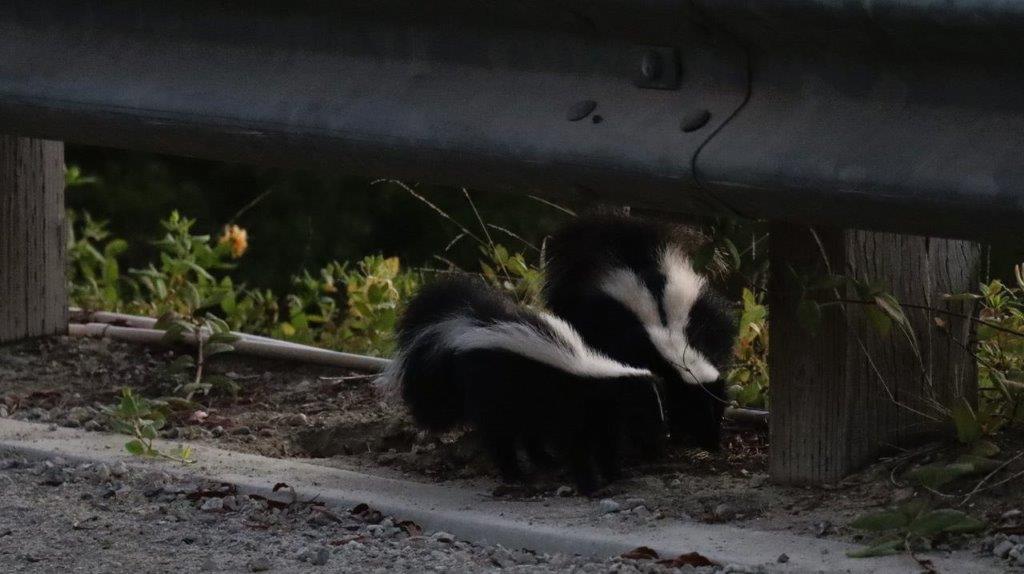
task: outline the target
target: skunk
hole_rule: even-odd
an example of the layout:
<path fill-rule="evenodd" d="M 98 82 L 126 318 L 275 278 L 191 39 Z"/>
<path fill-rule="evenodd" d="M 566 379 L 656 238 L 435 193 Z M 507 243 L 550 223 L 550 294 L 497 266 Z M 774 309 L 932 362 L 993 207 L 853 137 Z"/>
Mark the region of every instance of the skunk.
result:
<path fill-rule="evenodd" d="M 591 347 L 626 365 L 650 370 L 665 381 L 665 411 L 674 441 L 688 435 L 700 446 L 714 451 L 720 446 L 721 420 L 727 400 L 722 373 L 730 359 L 737 329 L 729 304 L 710 288 L 705 278 L 693 269 L 682 230 L 617 214 L 580 217 L 557 232 L 546 244 L 544 300 L 551 311 L 571 324 Z"/>
<path fill-rule="evenodd" d="M 616 447 L 626 430 L 638 441 L 654 449 L 665 433 L 658 379 L 647 370 L 623 365 L 587 347 L 574 329 L 558 317 L 519 306 L 494 289 L 465 276 L 454 276 L 425 285 L 408 304 L 397 330 L 398 352 L 378 383 L 402 398 L 419 426 L 439 432 L 467 422 L 477 429 L 503 477 L 512 480 L 522 477 L 516 454 L 521 446 L 532 463 L 543 468 L 553 462 L 546 446 L 563 456 L 580 491 L 589 494 L 599 486 L 594 463 L 606 480 L 614 480 L 619 472 Z M 641 418 L 649 422 L 644 427 L 622 429 L 622 417 Z"/>

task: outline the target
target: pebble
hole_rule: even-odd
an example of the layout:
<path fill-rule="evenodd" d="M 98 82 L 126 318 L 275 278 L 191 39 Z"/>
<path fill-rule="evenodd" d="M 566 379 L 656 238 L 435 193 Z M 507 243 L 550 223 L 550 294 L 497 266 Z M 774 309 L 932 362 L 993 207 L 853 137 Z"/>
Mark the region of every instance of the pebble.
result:
<path fill-rule="evenodd" d="M 220 437 L 225 434 L 225 429 L 221 426 L 217 426 L 212 429 L 211 430 L 211 435 L 214 437 Z"/>
<path fill-rule="evenodd" d="M 77 406 L 70 409 L 66 415 L 69 426 L 81 426 L 87 421 L 93 419 L 96 414 L 88 407 Z"/>
<path fill-rule="evenodd" d="M 668 485 L 674 488 L 682 486 L 683 482 L 679 479 L 677 478 L 672 480 Z"/>
<path fill-rule="evenodd" d="M 1008 540 L 1004 540 L 998 544 L 992 549 L 992 554 L 997 557 L 1003 559 L 1007 558 L 1010 552 L 1014 548 L 1014 544 Z"/>
<path fill-rule="evenodd" d="M 199 509 L 206 512 L 218 512 L 224 510 L 224 500 L 221 498 L 207 498 L 203 503 Z"/>
<path fill-rule="evenodd" d="M 785 553 L 781 553 L 778 557 L 776 561 L 779 563 L 788 563 L 790 559 L 790 557 Z"/>
<path fill-rule="evenodd" d="M 116 477 L 122 477 L 126 475 L 128 471 L 127 467 L 124 462 L 120 461 L 113 465 L 110 469 L 111 474 Z"/>
<path fill-rule="evenodd" d="M 556 496 L 563 497 L 568 497 L 572 495 L 573 491 L 572 487 L 566 485 L 562 485 L 555 491 Z"/>
<path fill-rule="evenodd" d="M 231 434 L 238 435 L 248 435 L 252 434 L 251 428 L 247 426 L 241 426 L 235 428 L 231 430 Z"/>
<path fill-rule="evenodd" d="M 227 496 L 222 499 L 222 504 L 223 508 L 229 511 L 234 511 L 238 509 L 238 502 L 236 496 Z"/>
<path fill-rule="evenodd" d="M 84 424 L 83 428 L 88 431 L 98 431 L 102 429 L 102 424 L 95 420 L 89 420 Z"/>
<path fill-rule="evenodd" d="M 599 503 L 599 507 L 602 513 L 605 514 L 619 512 L 621 509 L 621 505 L 617 502 L 611 499 L 602 499 Z"/>
<path fill-rule="evenodd" d="M 7 405 L 0 404 L 0 417 L 7 417 L 9 416 L 9 412 L 6 406 Z"/>
<path fill-rule="evenodd" d="M 646 501 L 641 498 L 629 498 L 624 501 L 625 508 L 632 509 L 643 506 L 646 506 Z"/>
<path fill-rule="evenodd" d="M 442 531 L 438 531 L 431 535 L 431 539 L 440 542 L 449 544 L 454 542 L 455 538 L 452 534 Z"/>
<path fill-rule="evenodd" d="M 303 413 L 298 413 L 291 415 L 286 418 L 286 423 L 292 426 L 305 426 L 309 424 L 309 420 L 307 416 Z"/>
<path fill-rule="evenodd" d="M 738 510 L 735 505 L 728 503 L 721 503 L 715 507 L 713 513 L 715 517 L 721 520 L 730 520 L 738 515 Z"/>
<path fill-rule="evenodd" d="M 104 482 L 109 481 L 112 475 L 111 469 L 106 463 L 101 463 L 96 466 L 94 473 L 94 476 L 98 482 Z"/>
<path fill-rule="evenodd" d="M 330 551 L 325 548 L 320 548 L 312 555 L 310 559 L 310 563 L 317 566 L 321 566 L 326 565 L 330 558 Z"/>
<path fill-rule="evenodd" d="M 261 428 L 258 432 L 259 436 L 266 437 L 270 437 L 274 436 L 274 429 L 267 427 L 269 428 Z"/>

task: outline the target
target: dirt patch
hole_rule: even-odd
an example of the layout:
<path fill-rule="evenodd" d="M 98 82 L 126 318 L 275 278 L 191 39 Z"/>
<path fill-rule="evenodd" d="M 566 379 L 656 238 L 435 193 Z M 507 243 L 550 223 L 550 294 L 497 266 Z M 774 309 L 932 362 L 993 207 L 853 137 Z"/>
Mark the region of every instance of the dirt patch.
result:
<path fill-rule="evenodd" d="M 424 481 L 490 480 L 492 469 L 472 433 L 431 436 L 419 431 L 399 412 L 381 402 L 371 386 L 371 378 L 357 373 L 234 356 L 219 356 L 212 370 L 229 376 L 242 387 L 238 397 L 219 396 L 200 397 L 195 405 L 177 409 L 164 436 L 273 457 L 302 457 L 326 465 Z M 934 444 L 887 459 L 833 486 L 818 488 L 779 487 L 767 481 L 767 438 L 763 431 L 729 424 L 723 451 L 713 454 L 695 449 L 674 449 L 657 465 L 629 466 L 624 479 L 607 487 L 600 495 L 610 501 L 607 513 L 597 512 L 587 520 L 612 520 L 639 525 L 668 518 L 709 522 L 727 522 L 746 527 L 857 540 L 857 535 L 845 526 L 863 512 L 927 494 L 936 506 L 953 506 L 986 520 L 1005 537 L 1024 533 L 1024 493 L 1014 481 L 976 493 L 966 505 L 959 504 L 982 477 L 970 477 L 944 488 L 944 494 L 931 494 L 908 487 L 899 472 L 915 464 L 957 456 L 954 448 Z M 99 430 L 108 429 L 100 408 L 113 403 L 125 385 L 148 397 L 160 397 L 172 392 L 162 368 L 175 356 L 173 352 L 100 340 L 51 338 L 0 348 L 0 416 Z M 573 494 L 564 475 L 538 475 L 530 484 L 506 486 L 492 480 L 493 496 L 544 503 L 554 497 Z M 1000 439 L 1004 461 L 1017 454 L 1020 437 L 1005 435 Z M 1024 469 L 1023 456 L 999 471 L 1002 478 Z M 939 544 L 960 544 L 957 538 Z"/>

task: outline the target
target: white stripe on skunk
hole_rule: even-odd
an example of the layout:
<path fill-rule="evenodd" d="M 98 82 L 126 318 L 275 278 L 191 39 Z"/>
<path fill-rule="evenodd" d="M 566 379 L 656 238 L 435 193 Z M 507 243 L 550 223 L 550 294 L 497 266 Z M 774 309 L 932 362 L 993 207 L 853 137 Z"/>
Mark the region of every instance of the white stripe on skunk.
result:
<path fill-rule="evenodd" d="M 393 362 L 377 381 L 385 393 L 400 396 L 419 426 L 440 432 L 465 422 L 477 428 L 503 475 L 514 479 L 519 473 L 515 450 L 522 446 L 534 461 L 546 459 L 549 446 L 564 456 L 581 491 L 590 492 L 598 485 L 592 466 L 595 462 L 603 475 L 610 479 L 617 475 L 616 445 L 625 436 L 654 456 L 666 432 L 658 381 L 648 369 L 626 365 L 588 347 L 575 329 L 558 317 L 517 306 L 501 293 L 477 281 L 456 276 L 424 286 L 409 305 L 398 327 L 398 351 Z"/>
<path fill-rule="evenodd" d="M 642 323 L 652 342 L 664 358 L 675 367 L 684 381 L 690 384 L 703 384 L 713 382 L 720 377 L 719 370 L 700 352 L 689 343 L 686 334 L 691 309 L 705 286 L 705 279 L 694 271 L 688 257 L 677 246 L 665 246 L 659 256 L 660 270 L 667 279 L 662 296 L 662 307 L 665 311 L 667 322 L 662 322 L 658 305 L 651 290 L 632 269 L 621 267 L 610 270 L 600 284 L 603 291 L 633 312 Z"/>

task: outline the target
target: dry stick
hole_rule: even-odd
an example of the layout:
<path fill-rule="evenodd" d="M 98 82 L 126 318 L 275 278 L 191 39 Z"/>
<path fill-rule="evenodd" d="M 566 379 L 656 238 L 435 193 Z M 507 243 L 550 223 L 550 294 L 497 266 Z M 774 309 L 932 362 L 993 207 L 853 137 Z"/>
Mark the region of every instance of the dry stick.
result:
<path fill-rule="evenodd" d="M 372 372 L 382 371 L 390 362 L 389 360 L 328 350 L 280 341 L 252 339 L 243 334 L 241 339 L 232 344 L 238 353 L 268 358 L 298 361 Z M 76 336 L 106 337 L 112 339 L 145 344 L 165 345 L 164 331 L 151 329 L 123 327 L 101 323 L 69 324 L 69 335 Z M 195 344 L 195 337 L 189 333 L 184 335 L 184 343 Z"/>
<path fill-rule="evenodd" d="M 1024 332 L 1005 327 L 991 322 L 962 313 L 946 310 L 925 305 L 915 304 L 900 302 L 900 306 L 913 309 L 929 311 L 936 313 L 959 318 L 971 321 L 975 323 L 987 326 L 998 331 L 1017 336 L 1024 337 Z M 842 303 L 848 303 L 866 305 L 876 305 L 873 301 L 842 299 L 836 299 L 835 302 Z"/>
<path fill-rule="evenodd" d="M 513 238 L 518 240 L 535 251 L 540 252 L 540 250 L 534 245 L 519 235 L 503 227 L 496 225 L 488 223 L 486 225 L 491 228 L 502 232 Z"/>
<path fill-rule="evenodd" d="M 527 197 L 533 200 L 548 206 L 556 209 L 573 217 L 578 216 L 575 212 L 569 209 L 550 201 L 537 196 L 531 195 L 527 195 Z"/>
<path fill-rule="evenodd" d="M 963 506 L 968 502 L 974 494 L 981 491 L 986 482 L 1003 469 L 1024 455 L 1024 451 L 1020 451 L 1017 455 L 1007 460 L 987 475 L 975 486 L 973 490 L 966 495 L 959 505 Z"/>

